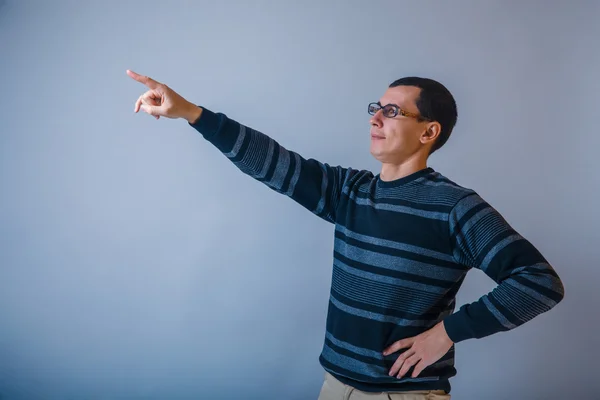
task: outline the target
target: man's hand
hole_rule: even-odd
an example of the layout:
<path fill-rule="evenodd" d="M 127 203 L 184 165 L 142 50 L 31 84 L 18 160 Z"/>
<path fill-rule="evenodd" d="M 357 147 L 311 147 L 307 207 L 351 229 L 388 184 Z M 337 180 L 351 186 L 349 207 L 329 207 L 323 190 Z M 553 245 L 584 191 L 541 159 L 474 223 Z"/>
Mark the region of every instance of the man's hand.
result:
<path fill-rule="evenodd" d="M 394 353 L 404 348 L 408 348 L 405 352 L 401 354 L 393 365 L 389 372 L 390 377 L 395 375 L 399 378 L 405 375 L 412 366 L 416 366 L 415 367 L 411 376 L 415 378 L 428 366 L 434 363 L 444 356 L 450 349 L 453 343 L 448 336 L 442 321 L 427 331 L 414 337 L 397 341 L 383 351 L 384 356 Z"/>
<path fill-rule="evenodd" d="M 127 74 L 132 78 L 148 87 L 150 90 L 141 95 L 136 102 L 134 111 L 137 113 L 140 109 L 158 119 L 162 116 L 169 118 L 185 118 L 189 123 L 193 123 L 198 120 L 202 112 L 201 108 L 189 102 L 167 86 L 148 77 L 140 75 L 127 69 Z"/>

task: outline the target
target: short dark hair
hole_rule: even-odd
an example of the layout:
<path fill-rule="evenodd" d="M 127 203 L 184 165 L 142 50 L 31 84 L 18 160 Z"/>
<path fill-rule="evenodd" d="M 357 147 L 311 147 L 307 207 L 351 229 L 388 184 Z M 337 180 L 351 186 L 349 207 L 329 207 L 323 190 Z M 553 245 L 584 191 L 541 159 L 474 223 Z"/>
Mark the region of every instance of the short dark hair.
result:
<path fill-rule="evenodd" d="M 457 107 L 454 97 L 446 87 L 433 79 L 417 77 L 405 77 L 392 82 L 389 87 L 391 88 L 399 86 L 414 86 L 421 89 L 419 97 L 416 100 L 416 105 L 421 116 L 429 120 L 439 122 L 441 129 L 440 135 L 432 146 L 430 154 L 442 147 L 448 139 L 457 121 Z"/>

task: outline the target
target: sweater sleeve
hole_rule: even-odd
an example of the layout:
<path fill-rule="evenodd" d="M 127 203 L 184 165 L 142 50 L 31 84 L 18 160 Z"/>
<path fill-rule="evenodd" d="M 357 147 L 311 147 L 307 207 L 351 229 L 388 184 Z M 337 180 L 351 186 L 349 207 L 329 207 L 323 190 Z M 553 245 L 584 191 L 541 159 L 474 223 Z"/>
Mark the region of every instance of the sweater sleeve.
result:
<path fill-rule="evenodd" d="M 444 323 L 448 336 L 455 343 L 472 338 L 481 338 L 498 332 L 512 329 L 551 309 L 564 298 L 564 286 L 553 268 L 534 246 L 513 229 L 497 211 L 479 196 L 474 193 L 460 200 L 450 214 L 449 222 L 451 243 L 456 261 L 467 266 L 480 269 L 499 285 L 474 303 L 464 305 L 456 312 L 445 319 Z"/>
<path fill-rule="evenodd" d="M 330 166 L 313 159 L 305 159 L 297 153 L 286 149 L 270 137 L 249 127 L 243 125 L 221 113 L 215 113 L 203 107 L 203 111 L 199 120 L 190 125 L 198 131 L 244 173 L 261 182 L 276 192 L 288 196 L 301 205 L 324 220 L 335 223 L 335 213 L 344 182 L 351 173 L 351 169 Z"/>

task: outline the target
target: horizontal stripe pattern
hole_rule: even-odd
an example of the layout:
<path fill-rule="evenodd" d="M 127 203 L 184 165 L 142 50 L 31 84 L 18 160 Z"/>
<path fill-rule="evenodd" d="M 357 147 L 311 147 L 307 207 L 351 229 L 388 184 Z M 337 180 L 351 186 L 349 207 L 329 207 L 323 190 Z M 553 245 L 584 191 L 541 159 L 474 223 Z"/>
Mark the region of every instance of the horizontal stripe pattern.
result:
<path fill-rule="evenodd" d="M 350 306 L 337 299 L 332 292 L 330 300 L 335 307 L 341 311 L 370 320 L 404 326 L 428 327 L 436 323 L 426 319 L 417 320 L 397 317 L 392 315 L 375 312 L 362 308 Z"/>
<path fill-rule="evenodd" d="M 464 271 L 460 269 L 447 268 L 414 260 L 407 258 L 378 252 L 349 244 L 337 237 L 334 243 L 335 251 L 354 261 L 376 267 L 405 273 L 418 275 L 424 277 L 453 282 L 457 280 L 463 275 Z"/>
<path fill-rule="evenodd" d="M 320 360 L 325 369 L 346 382 L 367 391 L 382 391 L 385 387 L 397 390 L 449 388 L 448 379 L 454 375 L 454 346 L 446 355 L 424 370 L 422 377 L 397 379 L 386 374 L 398 355 L 382 356 L 381 351 L 394 341 L 418 335 L 443 320 L 448 336 L 456 343 L 471 338 L 478 338 L 514 328 L 553 308 L 565 296 L 562 282 L 552 267 L 530 242 L 517 233 L 495 209 L 472 190 L 462 187 L 429 167 L 396 181 L 383 181 L 368 171 L 331 166 L 288 150 L 266 135 L 228 118 L 205 109 L 195 127 L 244 173 L 282 194 L 286 195 L 316 215 L 335 224 L 331 291 L 325 340 Z M 494 290 L 455 312 L 455 296 L 470 268 L 479 268 L 498 284 Z"/>
<path fill-rule="evenodd" d="M 373 280 L 366 279 L 346 272 L 341 268 L 334 266 L 332 281 L 332 288 L 341 294 L 349 298 L 359 300 L 359 298 L 365 299 L 363 302 L 383 308 L 388 308 L 415 314 L 424 314 L 440 308 L 440 303 L 444 301 L 444 293 L 438 294 L 434 294 L 421 290 L 409 289 L 401 286 L 388 283 L 383 283 Z"/>
<path fill-rule="evenodd" d="M 436 220 L 447 220 L 447 213 L 436 211 L 432 211 L 424 210 L 417 206 L 416 205 L 412 207 L 385 202 L 376 202 L 367 197 L 363 198 L 356 195 L 356 192 L 352 191 L 346 191 L 350 200 L 354 202 L 355 204 L 364 206 L 378 210 L 384 210 L 396 213 L 403 213 Z"/>
<path fill-rule="evenodd" d="M 362 268 L 356 268 L 348 265 L 338 259 L 335 258 L 333 267 L 335 273 L 335 269 L 338 268 L 350 274 L 367 279 L 378 282 L 386 283 L 392 285 L 396 285 L 400 287 L 420 290 L 423 292 L 440 293 L 442 294 L 448 292 L 445 288 L 414 281 L 409 279 L 408 277 L 405 279 L 384 275 L 377 273 L 366 271 Z"/>
<path fill-rule="evenodd" d="M 393 249 L 401 250 L 407 252 L 411 252 L 416 254 L 438 259 L 443 261 L 454 262 L 454 259 L 451 255 L 431 250 L 427 248 L 416 246 L 398 242 L 356 233 L 339 224 L 336 227 L 336 231 L 349 238 L 357 240 L 368 244 L 372 244 Z"/>

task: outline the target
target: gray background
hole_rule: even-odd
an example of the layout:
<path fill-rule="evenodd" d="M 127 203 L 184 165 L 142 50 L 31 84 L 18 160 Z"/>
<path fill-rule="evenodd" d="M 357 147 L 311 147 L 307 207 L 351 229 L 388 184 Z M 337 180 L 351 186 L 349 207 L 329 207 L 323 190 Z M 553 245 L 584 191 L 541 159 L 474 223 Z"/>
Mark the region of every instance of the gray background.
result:
<path fill-rule="evenodd" d="M 391 80 L 408 75 L 430 76 L 446 84 L 459 102 L 459 123 L 447 146 L 431 158 L 431 166 L 463 185 L 476 189 L 550 260 L 566 284 L 566 298 L 558 307 L 511 332 L 457 345 L 458 376 L 452 380 L 454 399 L 533 399 L 600 398 L 598 319 L 600 191 L 598 148 L 600 1 L 301 1 L 29 1 L 1 0 L 0 9 L 0 399 L 316 399 L 324 375 L 317 359 L 322 345 L 330 279 L 333 227 L 243 174 L 183 121 L 159 120 L 133 113 L 134 102 L 145 88 L 125 75 L 127 67 L 163 81 L 186 97 L 262 131 L 306 157 L 378 172 L 379 165 L 369 154 L 367 102 L 378 100 Z M 459 304 L 474 300 L 495 286 L 481 271 L 471 271 L 458 298 Z"/>

